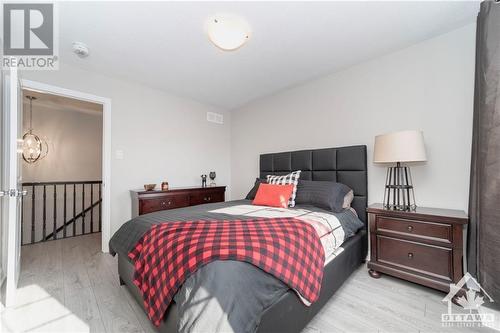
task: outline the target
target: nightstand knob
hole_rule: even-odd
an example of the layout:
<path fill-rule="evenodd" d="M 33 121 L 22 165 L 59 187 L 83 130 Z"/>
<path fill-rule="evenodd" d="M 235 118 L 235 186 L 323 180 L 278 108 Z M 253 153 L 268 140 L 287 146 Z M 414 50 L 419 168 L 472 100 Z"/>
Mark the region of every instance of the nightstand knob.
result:
<path fill-rule="evenodd" d="M 413 230 L 413 225 L 412 227 L 411 225 L 407 227 L 408 232 L 412 232 Z"/>
<path fill-rule="evenodd" d="M 408 253 L 408 257 L 409 259 L 413 259 L 413 255 L 414 257 L 413 253 L 409 252 L 411 253 Z"/>

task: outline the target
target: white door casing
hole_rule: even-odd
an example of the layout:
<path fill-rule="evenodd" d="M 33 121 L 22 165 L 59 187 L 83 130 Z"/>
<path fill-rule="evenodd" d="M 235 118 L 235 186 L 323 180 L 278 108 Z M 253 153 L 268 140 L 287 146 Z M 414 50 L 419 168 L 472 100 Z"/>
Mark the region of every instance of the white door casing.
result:
<path fill-rule="evenodd" d="M 101 104 L 103 107 L 103 119 L 102 166 L 102 184 L 103 188 L 102 199 L 102 242 L 101 247 L 103 252 L 109 252 L 109 241 L 111 237 L 111 212 L 110 208 L 111 188 L 111 177 L 110 173 L 111 169 L 111 99 L 69 89 L 29 80 L 21 80 L 23 88 L 65 97 Z"/>
<path fill-rule="evenodd" d="M 22 96 L 16 68 L 11 68 L 9 75 L 5 75 L 3 85 L 3 135 L 2 140 L 3 142 L 2 189 L 6 195 L 2 196 L 2 223 L 5 234 L 6 245 L 3 249 L 5 252 L 5 273 L 6 277 L 5 286 L 5 305 L 10 306 L 14 303 L 16 290 L 20 271 L 20 254 L 21 250 L 20 233 L 20 216 L 22 189 L 21 185 L 20 144 L 22 141 Z"/>

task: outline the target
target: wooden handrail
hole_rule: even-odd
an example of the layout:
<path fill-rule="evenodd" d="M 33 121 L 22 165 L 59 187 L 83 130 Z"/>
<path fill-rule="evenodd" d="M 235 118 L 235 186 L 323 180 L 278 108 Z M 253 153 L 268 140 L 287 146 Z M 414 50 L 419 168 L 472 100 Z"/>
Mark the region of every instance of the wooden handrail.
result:
<path fill-rule="evenodd" d="M 102 180 L 96 180 L 92 181 L 62 181 L 42 182 L 26 182 L 22 183 L 22 186 L 41 186 L 45 185 L 49 186 L 50 185 L 62 185 L 87 184 L 102 184 Z"/>

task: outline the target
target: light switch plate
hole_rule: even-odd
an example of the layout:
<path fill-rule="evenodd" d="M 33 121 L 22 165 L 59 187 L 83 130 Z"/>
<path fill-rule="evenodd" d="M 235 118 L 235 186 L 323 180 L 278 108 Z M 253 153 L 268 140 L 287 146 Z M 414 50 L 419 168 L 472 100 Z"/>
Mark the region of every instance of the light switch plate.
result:
<path fill-rule="evenodd" d="M 116 159 L 121 160 L 125 159 L 124 158 L 124 151 L 122 150 L 117 150 L 116 149 L 115 154 Z"/>

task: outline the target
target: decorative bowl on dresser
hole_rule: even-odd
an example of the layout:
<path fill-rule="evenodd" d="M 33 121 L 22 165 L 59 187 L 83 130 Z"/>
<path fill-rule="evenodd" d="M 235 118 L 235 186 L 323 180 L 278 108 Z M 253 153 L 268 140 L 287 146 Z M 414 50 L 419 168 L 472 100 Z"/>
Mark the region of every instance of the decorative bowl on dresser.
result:
<path fill-rule="evenodd" d="M 384 209 L 382 204 L 369 205 L 367 210 L 368 215 L 370 238 L 370 260 L 367 264 L 370 276 L 377 279 L 383 273 L 436 289 L 448 292 L 451 283 L 457 283 L 463 276 L 463 269 L 464 229 L 468 222 L 468 218 L 465 212 L 457 210 L 417 207 L 415 211 L 397 211 Z"/>
<path fill-rule="evenodd" d="M 195 187 L 171 188 L 167 191 L 155 190 L 150 191 L 138 190 L 131 190 L 132 202 L 132 217 L 158 211 L 191 206 L 208 203 L 222 202 L 225 201 L 225 186 L 216 186 L 214 187 Z"/>

